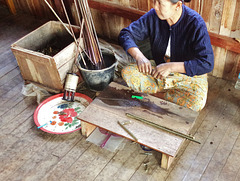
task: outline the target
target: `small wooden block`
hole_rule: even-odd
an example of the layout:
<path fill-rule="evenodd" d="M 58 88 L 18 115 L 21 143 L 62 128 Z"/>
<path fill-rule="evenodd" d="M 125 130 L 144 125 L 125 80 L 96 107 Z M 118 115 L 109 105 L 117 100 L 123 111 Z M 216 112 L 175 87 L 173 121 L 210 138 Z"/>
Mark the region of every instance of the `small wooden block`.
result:
<path fill-rule="evenodd" d="M 85 122 L 83 121 L 81 121 L 81 132 L 83 136 L 88 137 L 96 128 L 97 127 L 93 125 Z"/>
<path fill-rule="evenodd" d="M 165 154 L 162 154 L 161 163 L 161 168 L 163 168 L 167 170 L 167 168 L 168 170 L 171 165 L 174 159 L 174 157 L 169 156 Z"/>

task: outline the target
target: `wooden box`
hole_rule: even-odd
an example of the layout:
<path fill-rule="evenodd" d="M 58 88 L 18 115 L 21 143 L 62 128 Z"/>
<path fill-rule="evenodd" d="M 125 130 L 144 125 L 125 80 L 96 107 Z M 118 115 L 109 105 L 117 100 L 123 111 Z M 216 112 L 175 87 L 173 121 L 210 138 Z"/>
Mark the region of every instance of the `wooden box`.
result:
<path fill-rule="evenodd" d="M 64 87 L 65 78 L 67 73 L 71 68 L 74 61 L 76 57 L 77 48 L 71 35 L 67 33 L 64 27 L 60 22 L 54 21 L 50 21 L 28 34 L 16 42 L 11 45 L 11 49 L 17 60 L 22 76 L 25 81 L 35 83 L 44 87 L 49 88 L 58 92 L 62 91 Z M 79 37 L 79 29 L 77 26 L 73 26 L 74 32 L 77 37 Z M 81 46 L 83 44 L 81 41 Z"/>

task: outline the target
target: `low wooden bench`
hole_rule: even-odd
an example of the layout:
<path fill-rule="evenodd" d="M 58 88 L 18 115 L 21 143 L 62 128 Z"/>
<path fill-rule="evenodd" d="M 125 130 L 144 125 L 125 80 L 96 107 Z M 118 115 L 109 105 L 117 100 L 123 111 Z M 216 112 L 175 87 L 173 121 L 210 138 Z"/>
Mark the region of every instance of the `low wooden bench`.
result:
<path fill-rule="evenodd" d="M 105 90 L 101 92 L 99 96 L 93 100 L 93 101 L 78 117 L 81 121 L 83 135 L 88 137 L 94 130 L 97 127 L 104 129 L 133 141 L 162 153 L 161 164 L 162 168 L 168 169 L 186 139 L 156 128 L 136 120 L 130 118 L 125 115 L 129 113 L 163 126 L 167 127 L 185 134 L 188 134 L 193 126 L 198 113 L 189 109 L 150 95 L 133 91 L 127 87 L 113 81 Z M 127 133 L 118 123 L 118 121 L 122 123 L 127 121 L 131 123 L 124 126 L 139 140 L 134 140 L 132 136 Z M 132 95 L 144 97 L 142 99 L 132 98 Z"/>

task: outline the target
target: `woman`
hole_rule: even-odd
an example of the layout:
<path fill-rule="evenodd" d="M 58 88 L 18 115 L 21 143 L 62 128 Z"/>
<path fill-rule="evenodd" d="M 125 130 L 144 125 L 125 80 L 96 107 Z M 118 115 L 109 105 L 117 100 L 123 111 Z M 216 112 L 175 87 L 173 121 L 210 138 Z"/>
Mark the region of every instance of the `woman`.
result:
<path fill-rule="evenodd" d="M 130 88 L 135 89 L 134 90 L 157 95 L 169 101 L 196 111 L 200 111 L 204 106 L 206 102 L 208 85 L 206 73 L 212 71 L 214 63 L 214 58 L 210 40 L 205 23 L 199 14 L 183 4 L 183 0 L 154 0 L 154 9 L 152 9 L 144 15 L 138 20 L 132 23 L 121 31 L 119 37 L 119 42 L 128 53 L 136 60 L 136 64 L 130 64 L 122 70 L 122 76 Z M 146 39 L 149 38 L 150 42 L 153 61 L 148 60 L 138 48 L 137 43 Z M 166 56 L 170 57 L 170 62 L 166 60 Z"/>

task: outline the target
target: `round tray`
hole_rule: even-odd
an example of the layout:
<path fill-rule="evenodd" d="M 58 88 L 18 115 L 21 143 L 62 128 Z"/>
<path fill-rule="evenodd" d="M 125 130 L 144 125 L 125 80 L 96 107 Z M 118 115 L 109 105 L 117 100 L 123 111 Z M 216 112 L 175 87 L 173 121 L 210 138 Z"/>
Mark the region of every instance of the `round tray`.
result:
<path fill-rule="evenodd" d="M 50 97 L 42 102 L 37 108 L 34 113 L 34 121 L 38 128 L 42 130 L 43 131 L 54 134 L 64 134 L 73 132 L 78 130 L 81 129 L 81 122 L 77 117 L 92 101 L 92 99 L 85 95 L 80 93 L 76 93 L 75 96 L 75 101 L 73 102 L 69 102 L 62 99 L 63 98 L 63 94 L 58 94 Z"/>

